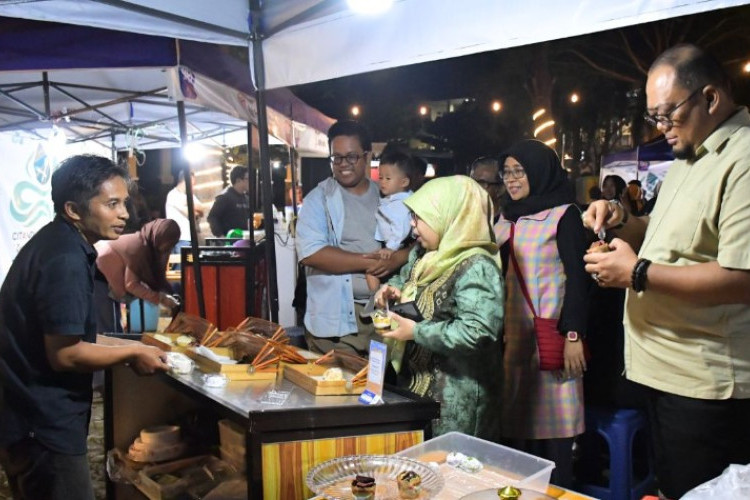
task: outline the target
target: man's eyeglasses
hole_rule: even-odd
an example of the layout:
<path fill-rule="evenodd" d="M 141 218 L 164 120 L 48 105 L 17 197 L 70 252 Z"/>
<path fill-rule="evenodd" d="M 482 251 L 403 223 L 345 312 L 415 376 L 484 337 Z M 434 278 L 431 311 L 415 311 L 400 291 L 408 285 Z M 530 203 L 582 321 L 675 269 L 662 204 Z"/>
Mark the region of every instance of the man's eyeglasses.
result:
<path fill-rule="evenodd" d="M 411 221 L 416 225 L 420 219 L 418 215 L 414 212 L 409 213 L 411 217 Z"/>
<path fill-rule="evenodd" d="M 510 179 L 520 179 L 527 175 L 526 174 L 525 170 L 521 169 L 509 169 L 507 170 L 503 170 L 502 174 L 502 178 L 505 182 Z"/>
<path fill-rule="evenodd" d="M 664 127 L 668 129 L 673 127 L 674 123 L 672 117 L 677 110 L 679 108 L 688 102 L 700 92 L 704 89 L 703 85 L 695 90 L 686 98 L 674 106 L 668 113 L 660 114 L 657 113 L 652 115 L 647 112 L 644 113 L 644 119 L 647 124 L 653 127 L 656 127 L 661 124 Z"/>
<path fill-rule="evenodd" d="M 345 161 L 350 165 L 355 165 L 358 161 L 366 156 L 367 152 L 362 154 L 350 153 L 346 155 L 332 155 L 328 157 L 333 165 L 341 165 Z"/>

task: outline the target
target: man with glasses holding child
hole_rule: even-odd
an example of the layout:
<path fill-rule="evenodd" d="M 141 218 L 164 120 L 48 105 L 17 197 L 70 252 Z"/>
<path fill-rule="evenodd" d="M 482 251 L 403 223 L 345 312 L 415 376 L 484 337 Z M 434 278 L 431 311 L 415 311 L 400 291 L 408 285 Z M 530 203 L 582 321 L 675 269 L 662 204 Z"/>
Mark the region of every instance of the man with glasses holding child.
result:
<path fill-rule="evenodd" d="M 695 45 L 680 45 L 665 51 L 651 66 L 646 84 L 647 104 L 646 122 L 664 134 L 676 158 L 667 175 L 650 218 L 629 216 L 620 205 L 602 200 L 592 203 L 584 216 L 584 224 L 596 232 L 603 227 L 614 231 L 610 252 L 586 255 L 586 271 L 598 275 L 598 286 L 628 288 L 624 322 L 626 334 L 625 367 L 627 378 L 647 387 L 649 417 L 656 458 L 656 470 L 660 492 L 668 498 L 678 498 L 697 485 L 719 476 L 730 463 L 750 464 L 750 323 L 750 137 L 750 113 L 732 100 L 728 78 L 719 62 Z"/>
<path fill-rule="evenodd" d="M 381 278 L 400 268 L 406 261 L 408 250 L 395 251 L 388 260 L 380 259 L 376 252 L 382 246 L 375 240 L 376 214 L 380 198 L 378 185 L 369 178 L 371 143 L 368 131 L 359 122 L 344 120 L 333 124 L 328 132 L 331 165 L 333 177 L 323 181 L 306 196 L 300 212 L 296 229 L 296 246 L 299 261 L 306 266 L 307 294 L 305 317 L 305 335 L 310 350 L 323 353 L 333 349 L 364 355 L 368 354 L 370 338 L 379 338 L 371 322 L 363 322 L 360 315 L 371 294 L 365 279 L 365 272 Z"/>

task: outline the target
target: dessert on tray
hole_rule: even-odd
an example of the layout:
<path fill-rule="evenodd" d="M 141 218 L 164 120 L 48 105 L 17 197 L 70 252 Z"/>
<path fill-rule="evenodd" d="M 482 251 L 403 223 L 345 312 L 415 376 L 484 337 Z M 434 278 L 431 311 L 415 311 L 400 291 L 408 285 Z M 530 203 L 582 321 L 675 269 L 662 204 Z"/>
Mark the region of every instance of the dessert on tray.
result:
<path fill-rule="evenodd" d="M 421 484 L 422 480 L 420 475 L 411 470 L 406 470 L 398 474 L 397 479 L 397 484 L 399 492 L 401 498 L 406 499 L 415 499 L 419 498 L 421 491 Z"/>
<path fill-rule="evenodd" d="M 374 478 L 368 476 L 356 475 L 355 479 L 352 482 L 351 488 L 355 499 L 360 500 L 373 500 L 375 497 L 375 492 L 376 484 Z"/>

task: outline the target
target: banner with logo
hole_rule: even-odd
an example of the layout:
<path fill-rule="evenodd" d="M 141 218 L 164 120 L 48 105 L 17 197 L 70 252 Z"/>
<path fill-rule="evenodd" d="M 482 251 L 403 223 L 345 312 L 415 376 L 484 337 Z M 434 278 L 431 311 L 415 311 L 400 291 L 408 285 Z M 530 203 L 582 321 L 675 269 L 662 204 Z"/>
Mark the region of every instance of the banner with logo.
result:
<path fill-rule="evenodd" d="M 52 135 L 46 140 L 30 139 L 28 135 L 9 132 L 0 134 L 0 149 L 3 157 L 2 176 L 0 176 L 0 254 L 0 284 L 4 280 L 15 256 L 40 227 L 51 221 L 54 215 L 51 193 L 51 175 L 55 166 L 68 156 L 85 152 L 109 156 L 109 151 L 93 143 L 79 143 L 67 145 L 61 132 Z"/>

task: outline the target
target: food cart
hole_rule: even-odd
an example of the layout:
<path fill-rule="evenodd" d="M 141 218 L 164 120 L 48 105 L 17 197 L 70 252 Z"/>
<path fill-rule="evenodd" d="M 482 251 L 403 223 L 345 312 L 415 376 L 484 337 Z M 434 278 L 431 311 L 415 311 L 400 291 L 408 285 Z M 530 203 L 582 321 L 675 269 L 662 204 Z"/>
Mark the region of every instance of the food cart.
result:
<path fill-rule="evenodd" d="M 201 439 L 207 442 L 195 443 L 202 450 L 217 449 L 218 420 L 227 419 L 244 430 L 246 472 L 249 498 L 256 498 L 288 500 L 309 498 L 313 494 L 305 487 L 305 474 L 317 463 L 339 456 L 355 454 L 393 454 L 429 439 L 429 422 L 439 415 L 439 403 L 388 387 L 382 395 L 383 403 L 369 406 L 358 403 L 358 395 L 316 396 L 279 375 L 274 381 L 231 381 L 222 388 L 207 387 L 200 371 L 196 370 L 189 374 L 162 373 L 152 377 L 138 377 L 126 366 L 115 366 L 107 372 L 105 390 L 105 446 L 107 450 L 126 449 L 143 428 L 179 422 L 187 415 L 200 415 Z M 133 485 L 109 483 L 107 490 L 109 499 L 145 498 Z"/>

